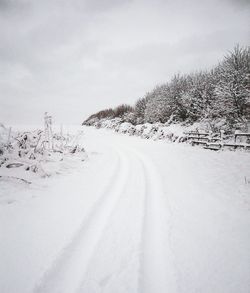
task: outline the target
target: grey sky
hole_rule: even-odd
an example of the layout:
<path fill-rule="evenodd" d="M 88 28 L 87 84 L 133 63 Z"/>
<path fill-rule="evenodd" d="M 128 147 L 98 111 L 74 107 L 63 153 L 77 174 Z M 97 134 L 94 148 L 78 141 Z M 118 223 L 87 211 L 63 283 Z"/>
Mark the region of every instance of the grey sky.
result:
<path fill-rule="evenodd" d="M 55 118 L 57 123 L 79 123 L 94 111 L 124 102 L 132 104 L 157 84 L 168 80 L 174 73 L 192 71 L 211 67 L 238 43 L 242 45 L 249 45 L 250 35 L 250 0 L 212 0 L 208 1 L 196 0 L 116 0 L 35 0 L 0 0 L 0 121 L 8 124 L 29 123 L 40 123 L 44 111 L 49 111 Z"/>

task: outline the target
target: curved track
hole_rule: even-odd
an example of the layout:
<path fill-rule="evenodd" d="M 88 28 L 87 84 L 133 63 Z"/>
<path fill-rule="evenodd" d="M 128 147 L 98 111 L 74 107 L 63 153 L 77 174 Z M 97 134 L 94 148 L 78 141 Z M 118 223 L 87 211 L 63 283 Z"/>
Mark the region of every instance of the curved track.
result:
<path fill-rule="evenodd" d="M 86 128 L 83 143 L 91 156 L 76 173 L 51 181 L 51 186 L 40 190 L 31 189 L 32 198 L 17 205 L 0 207 L 0 235 L 1 239 L 0 286 L 1 293 L 171 293 L 249 292 L 250 258 L 250 216 L 249 185 L 245 183 L 243 175 L 250 177 L 250 165 L 249 154 L 227 152 L 215 153 L 189 147 L 161 142 L 154 142 L 116 134 L 106 131 Z"/>
<path fill-rule="evenodd" d="M 147 158 L 131 149 L 119 145 L 115 149 L 117 157 L 117 162 L 109 182 L 96 202 L 73 239 L 63 251 L 44 275 L 40 283 L 34 291 L 39 292 L 57 293 L 61 292 L 138 292 L 151 293 L 155 292 L 162 293 L 169 289 L 175 291 L 177 278 L 173 263 L 170 234 L 171 224 L 171 211 L 162 187 L 160 177 L 153 163 Z"/>

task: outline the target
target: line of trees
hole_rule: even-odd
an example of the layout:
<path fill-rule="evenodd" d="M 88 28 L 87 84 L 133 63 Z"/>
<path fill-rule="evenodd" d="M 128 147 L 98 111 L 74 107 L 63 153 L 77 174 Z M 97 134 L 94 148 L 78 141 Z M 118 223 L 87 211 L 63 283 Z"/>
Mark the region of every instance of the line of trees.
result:
<path fill-rule="evenodd" d="M 216 120 L 223 120 L 228 126 L 233 128 L 238 124 L 245 124 L 249 109 L 250 101 L 250 47 L 240 47 L 238 44 L 231 53 L 230 51 L 219 64 L 209 71 L 201 71 L 189 74 L 180 74 L 176 75 L 168 82 L 157 86 L 143 97 L 138 100 L 133 107 L 125 104 L 120 105 L 114 109 L 106 109 L 92 115 L 83 123 L 90 125 L 95 121 L 103 119 L 111 119 L 119 117 L 123 121 L 130 122 L 134 125 L 144 123 L 154 123 L 158 122 L 165 123 L 183 123 L 190 124 L 204 120 L 212 122 Z"/>

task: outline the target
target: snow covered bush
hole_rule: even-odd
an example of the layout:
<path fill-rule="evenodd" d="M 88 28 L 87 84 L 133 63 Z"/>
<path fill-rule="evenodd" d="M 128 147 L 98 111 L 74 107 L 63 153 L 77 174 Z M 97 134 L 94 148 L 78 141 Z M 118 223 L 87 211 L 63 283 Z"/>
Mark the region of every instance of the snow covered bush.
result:
<path fill-rule="evenodd" d="M 131 123 L 127 122 L 123 122 L 125 123 L 120 124 L 117 129 L 117 132 L 125 134 L 131 132 L 134 128 L 134 127 Z"/>
<path fill-rule="evenodd" d="M 151 136 L 152 131 L 153 127 L 153 124 L 147 123 L 145 123 L 143 129 L 143 131 L 141 135 L 142 138 L 149 139 Z"/>
<path fill-rule="evenodd" d="M 38 176 L 45 177 L 58 172 L 57 168 L 60 168 L 60 162 L 64 161 L 64 159 L 68 159 L 73 156 L 80 160 L 85 160 L 87 156 L 85 150 L 79 143 L 79 139 L 82 133 L 73 136 L 68 134 L 64 136 L 60 133 L 54 133 L 52 140 L 53 140 L 53 146 L 49 148 L 44 131 L 40 130 L 16 132 L 11 131 L 0 125 L 0 164 L 1 172 L 0 176 L 3 176 L 5 173 L 9 175 L 18 174 L 21 176 L 25 171 L 38 174 Z"/>
<path fill-rule="evenodd" d="M 138 124 L 140 125 L 136 125 L 135 128 L 135 133 L 133 133 L 137 136 L 141 136 L 142 132 L 143 132 L 144 128 L 143 124 Z"/>
<path fill-rule="evenodd" d="M 102 123 L 102 127 L 110 129 L 114 129 L 122 123 L 122 119 L 120 118 L 116 118 L 112 119 L 109 120 L 109 119 L 103 121 Z"/>

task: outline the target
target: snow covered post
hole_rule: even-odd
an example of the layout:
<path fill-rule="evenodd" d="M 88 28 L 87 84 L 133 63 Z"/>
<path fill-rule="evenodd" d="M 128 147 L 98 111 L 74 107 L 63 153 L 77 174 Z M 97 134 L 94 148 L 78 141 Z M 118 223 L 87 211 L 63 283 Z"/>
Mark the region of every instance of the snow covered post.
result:
<path fill-rule="evenodd" d="M 9 129 L 7 142 L 7 146 L 9 146 L 10 139 L 11 135 L 11 132 L 12 128 L 10 127 Z"/>
<path fill-rule="evenodd" d="M 52 149 L 54 148 L 53 144 L 53 140 L 52 123 L 52 116 L 49 116 L 47 111 L 46 113 L 45 111 L 44 118 L 44 124 L 45 124 L 44 126 L 45 140 L 47 143 L 48 149 Z"/>
<path fill-rule="evenodd" d="M 208 136 L 208 140 L 209 142 L 212 141 L 213 136 L 213 132 L 214 131 L 210 130 Z"/>
<path fill-rule="evenodd" d="M 220 130 L 220 135 L 221 143 L 225 142 L 224 141 L 225 136 L 225 132 L 222 128 L 222 130 Z"/>
<path fill-rule="evenodd" d="M 238 135 L 241 131 L 238 129 L 235 130 L 234 138 L 234 142 L 236 145 L 237 139 L 237 133 Z"/>

